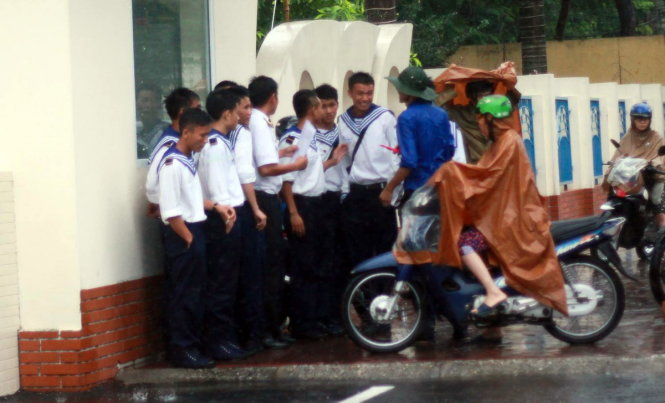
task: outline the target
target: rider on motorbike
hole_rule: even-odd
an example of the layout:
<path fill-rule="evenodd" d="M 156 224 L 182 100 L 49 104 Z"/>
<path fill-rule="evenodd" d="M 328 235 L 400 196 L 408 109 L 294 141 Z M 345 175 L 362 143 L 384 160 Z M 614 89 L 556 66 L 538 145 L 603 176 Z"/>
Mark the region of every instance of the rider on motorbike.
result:
<path fill-rule="evenodd" d="M 485 263 L 479 254 L 486 250 L 492 259 L 502 270 L 509 285 L 514 289 L 562 312 L 567 312 L 563 280 L 549 229 L 549 220 L 536 187 L 534 175 L 519 134 L 511 128 L 506 118 L 510 117 L 512 106 L 508 97 L 500 95 L 490 95 L 477 102 L 480 113 L 479 122 L 482 131 L 492 140 L 492 144 L 475 166 L 451 162 L 444 164 L 429 181 L 438 189 L 441 206 L 440 240 L 435 251 L 407 251 L 399 238 L 396 247 L 395 256 L 400 264 L 424 263 L 427 254 L 433 264 L 460 267 L 463 263 L 475 276 L 486 290 L 486 301 L 474 314 L 485 317 L 496 314 L 498 306 L 507 296 L 496 286 Z"/>
<path fill-rule="evenodd" d="M 651 129 L 652 108 L 646 103 L 637 103 L 630 109 L 631 127 L 627 134 L 621 139 L 619 148 L 615 153 L 611 161 L 613 163 L 620 158 L 626 157 L 639 158 L 645 159 L 649 161 L 653 161 L 653 165 L 658 169 L 662 170 L 665 166 L 663 158 L 658 156 L 658 149 L 665 144 L 663 137 L 657 132 Z M 649 192 L 650 199 L 654 206 L 657 214 L 656 217 L 659 228 L 665 228 L 665 195 L 664 188 L 665 178 L 659 175 L 654 178 L 655 182 Z M 609 169 L 604 178 L 603 185 L 603 189 L 609 191 L 609 184 L 607 180 L 609 173 Z"/>

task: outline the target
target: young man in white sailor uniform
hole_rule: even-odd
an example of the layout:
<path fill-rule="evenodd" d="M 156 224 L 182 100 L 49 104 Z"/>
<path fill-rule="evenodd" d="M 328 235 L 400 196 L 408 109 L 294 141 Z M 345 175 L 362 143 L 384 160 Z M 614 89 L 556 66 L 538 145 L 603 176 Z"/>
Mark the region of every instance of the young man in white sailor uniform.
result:
<path fill-rule="evenodd" d="M 320 320 L 326 327 L 329 334 L 335 336 L 344 334 L 340 313 L 341 297 L 348 278 L 348 268 L 344 261 L 345 254 L 342 229 L 341 197 L 348 192 L 348 174 L 339 160 L 347 154 L 348 147 L 339 141 L 339 131 L 336 123 L 338 108 L 338 91 L 327 83 L 316 88 L 316 93 L 321 102 L 322 111 L 321 116 L 316 125 L 317 129 L 316 137 L 318 151 L 326 169 L 326 164 L 332 165 L 325 170 L 326 191 L 322 196 L 322 209 L 320 227 L 323 243 L 319 260 L 323 272 L 325 287 L 323 300 L 320 310 Z"/>
<path fill-rule="evenodd" d="M 345 159 L 345 164 L 349 177 L 349 193 L 343 203 L 345 233 L 350 267 L 378 254 L 390 251 L 395 240 L 397 231 L 395 211 L 394 207 L 384 207 L 378 197 L 399 166 L 399 157 L 394 151 L 397 147 L 396 120 L 392 112 L 373 103 L 374 80 L 368 73 L 357 72 L 350 77 L 348 83 L 348 93 L 353 102 L 352 106 L 340 116 L 338 123 L 341 143 L 347 145 L 349 151 Z"/>
<path fill-rule="evenodd" d="M 262 278 L 264 313 L 265 320 L 263 345 L 268 348 L 283 348 L 288 346 L 291 340 L 286 340 L 281 330 L 283 307 L 283 295 L 285 270 L 284 255 L 284 242 L 282 236 L 282 216 L 279 195 L 282 185 L 281 175 L 303 169 L 307 166 L 307 158 L 302 155 L 289 164 L 280 164 L 274 128 L 269 117 L 275 113 L 278 103 L 277 84 L 271 77 L 259 76 L 251 80 L 249 85 L 250 99 L 254 108 L 250 117 L 249 128 L 252 134 L 254 165 L 257 170 L 256 180 L 254 184 L 257 201 L 261 211 L 268 217 L 263 236 L 259 238 L 259 253 L 263 259 L 262 268 L 263 274 Z M 293 148 L 288 148 L 281 152 L 284 155 L 292 152 Z"/>
<path fill-rule="evenodd" d="M 316 129 L 313 124 L 321 118 L 321 102 L 313 90 L 300 90 L 293 95 L 293 105 L 298 121 L 296 125 L 287 130 L 280 140 L 280 150 L 293 145 L 298 145 L 299 149 L 293 157 L 284 157 L 281 163 L 286 163 L 300 155 L 307 155 L 308 164 L 304 170 L 283 175 L 282 195 L 287 207 L 285 222 L 288 236 L 290 264 L 287 272 L 291 278 L 289 309 L 291 325 L 291 335 L 296 338 L 309 339 L 319 339 L 328 335 L 327 328 L 319 322 L 320 312 L 326 288 L 330 285 L 324 283 L 320 262 L 323 243 L 321 227 L 322 195 L 326 190 L 324 170 L 324 164 L 317 148 Z M 339 161 L 341 157 L 337 151 L 335 161 Z M 329 161 L 327 166 L 333 165 Z"/>
<path fill-rule="evenodd" d="M 206 281 L 206 256 L 203 223 L 206 219 L 204 208 L 210 209 L 217 208 L 212 202 L 204 200 L 195 162 L 192 154 L 201 150 L 206 143 L 212 121 L 208 114 L 199 109 L 188 109 L 182 114 L 180 122 L 181 136 L 176 145 L 166 151 L 158 165 L 159 196 L 158 200 L 162 220 L 166 225 L 163 236 L 165 255 L 165 292 L 168 341 L 168 357 L 173 366 L 187 368 L 208 368 L 214 366 L 214 361 L 201 351 L 201 333 L 204 310 L 204 293 Z"/>
<path fill-rule="evenodd" d="M 155 218 L 159 218 L 159 208 L 158 204 L 159 190 L 157 174 L 157 168 L 165 152 L 171 147 L 176 144 L 180 136 L 180 117 L 185 110 L 191 108 L 200 108 L 200 97 L 194 92 L 186 88 L 175 88 L 166 98 L 164 102 L 167 113 L 171 120 L 171 125 L 164 130 L 156 144 L 150 152 L 148 160 L 149 167 L 146 179 L 146 194 L 148 201 L 148 206 L 147 215 Z"/>
<path fill-rule="evenodd" d="M 230 214 L 223 216 L 213 212 L 209 213 L 206 225 L 208 272 L 206 290 L 205 338 L 207 351 L 214 360 L 223 361 L 243 358 L 249 355 L 240 345 L 239 337 L 240 325 L 237 321 L 238 315 L 246 320 L 248 337 L 258 343 L 262 334 L 260 326 L 260 313 L 262 308 L 257 298 L 240 305 L 238 303 L 242 291 L 241 276 L 244 272 L 258 277 L 256 260 L 252 256 L 256 249 L 256 231 L 251 210 L 246 203 L 236 168 L 229 134 L 236 126 L 238 122 L 237 110 L 239 99 L 237 95 L 227 90 L 218 90 L 210 93 L 206 100 L 206 108 L 213 119 L 212 127 L 208 140 L 199 157 L 199 169 L 204 197 L 215 204 L 231 209 Z"/>

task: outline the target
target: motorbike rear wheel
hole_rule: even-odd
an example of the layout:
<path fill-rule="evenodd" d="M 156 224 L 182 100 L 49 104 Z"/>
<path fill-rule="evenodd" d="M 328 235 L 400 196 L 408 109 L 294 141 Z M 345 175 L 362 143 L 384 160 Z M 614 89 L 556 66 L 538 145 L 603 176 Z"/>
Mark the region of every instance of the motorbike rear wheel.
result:
<path fill-rule="evenodd" d="M 348 335 L 355 344 L 368 351 L 384 353 L 401 351 L 411 345 L 421 332 L 424 324 L 423 315 L 425 304 L 425 295 L 420 287 L 410 282 L 404 282 L 404 286 L 400 292 L 395 292 L 396 275 L 394 270 L 386 269 L 360 274 L 352 279 L 345 291 L 342 300 L 342 312 L 343 322 Z"/>
<path fill-rule="evenodd" d="M 549 333 L 556 338 L 571 344 L 583 344 L 595 342 L 609 335 L 618 324 L 623 314 L 625 303 L 625 294 L 623 284 L 617 275 L 608 264 L 595 257 L 587 256 L 577 256 L 565 260 L 561 262 L 562 271 L 566 280 L 566 292 L 569 312 L 569 316 L 565 316 L 557 311 L 553 313 L 552 323 L 543 326 Z"/>
<path fill-rule="evenodd" d="M 649 281 L 653 296 L 658 304 L 662 304 L 665 300 L 665 239 L 661 239 L 656 242 L 656 248 L 650 261 L 649 270 Z"/>

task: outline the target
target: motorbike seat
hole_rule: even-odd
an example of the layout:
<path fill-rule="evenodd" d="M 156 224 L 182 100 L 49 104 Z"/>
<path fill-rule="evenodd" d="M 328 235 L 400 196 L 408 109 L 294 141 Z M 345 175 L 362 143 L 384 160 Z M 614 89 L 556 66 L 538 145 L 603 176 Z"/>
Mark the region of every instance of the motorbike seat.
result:
<path fill-rule="evenodd" d="M 591 216 L 582 218 L 556 221 L 551 223 L 550 231 L 554 240 L 555 244 L 557 244 L 568 239 L 575 237 L 600 228 L 606 220 L 605 218 L 598 216 Z"/>

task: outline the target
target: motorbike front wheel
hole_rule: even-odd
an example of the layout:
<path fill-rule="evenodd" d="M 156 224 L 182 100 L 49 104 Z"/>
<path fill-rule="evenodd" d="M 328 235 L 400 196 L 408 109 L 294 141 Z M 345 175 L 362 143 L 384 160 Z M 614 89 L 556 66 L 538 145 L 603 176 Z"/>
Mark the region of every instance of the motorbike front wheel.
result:
<path fill-rule="evenodd" d="M 577 256 L 561 262 L 561 267 L 564 275 L 569 317 L 555 311 L 551 323 L 544 326 L 549 333 L 558 339 L 571 344 L 582 344 L 595 342 L 609 335 L 618 324 L 623 314 L 625 303 L 625 296 L 623 284 L 615 272 L 607 264 L 598 258 L 587 256 Z"/>
<path fill-rule="evenodd" d="M 400 351 L 412 344 L 420 333 L 424 324 L 423 311 L 425 305 L 423 292 L 419 286 L 407 281 L 402 283 L 402 287 L 399 291 L 395 291 L 396 275 L 393 270 L 386 269 L 360 274 L 353 278 L 345 290 L 342 301 L 342 313 L 344 325 L 351 340 L 363 349 L 373 352 L 383 353 Z"/>
<path fill-rule="evenodd" d="M 656 243 L 656 248 L 650 261 L 649 270 L 649 280 L 652 293 L 658 304 L 662 304 L 665 300 L 665 239 L 659 239 Z"/>

